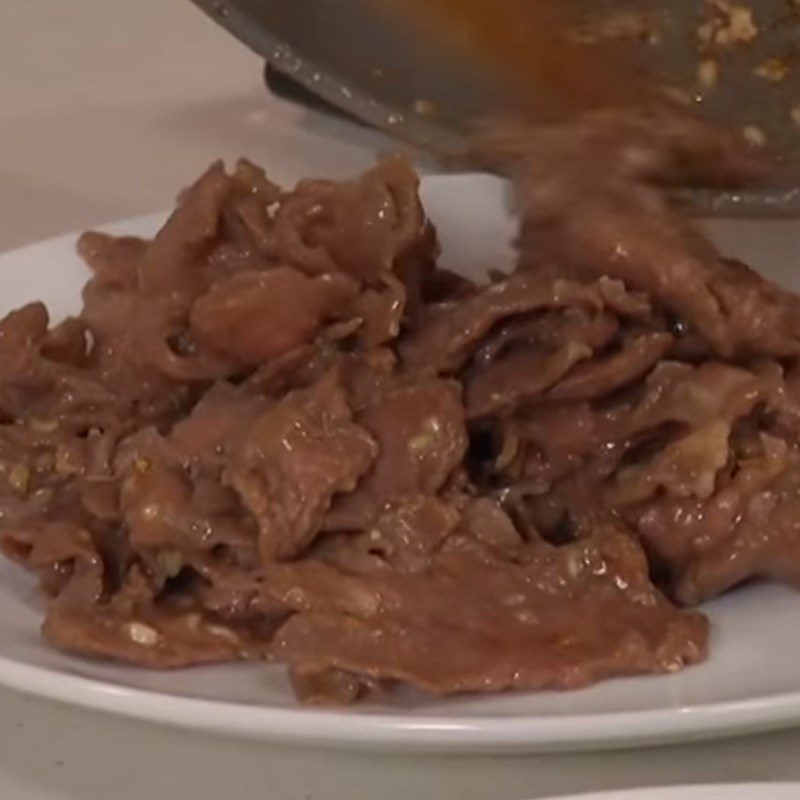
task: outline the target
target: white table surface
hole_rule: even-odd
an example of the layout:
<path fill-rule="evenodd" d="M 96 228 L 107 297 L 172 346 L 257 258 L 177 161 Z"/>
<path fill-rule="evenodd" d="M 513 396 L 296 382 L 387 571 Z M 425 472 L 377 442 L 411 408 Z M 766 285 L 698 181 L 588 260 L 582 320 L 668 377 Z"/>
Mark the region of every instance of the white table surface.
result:
<path fill-rule="evenodd" d="M 244 154 L 265 164 L 276 179 L 289 182 L 303 175 L 345 175 L 359 170 L 392 145 L 382 137 L 290 107 L 267 97 L 262 85 L 260 62 L 183 0 L 0 0 L 0 250 L 64 231 L 167 206 L 174 193 L 213 159 Z M 0 690 L 0 799 L 5 800 L 253 800 L 519 800 L 591 790 L 674 783 L 717 781 L 800 780 L 800 731 L 716 743 L 636 752 L 563 756 L 496 758 L 362 756 L 284 748 L 189 734 L 64 707 Z"/>

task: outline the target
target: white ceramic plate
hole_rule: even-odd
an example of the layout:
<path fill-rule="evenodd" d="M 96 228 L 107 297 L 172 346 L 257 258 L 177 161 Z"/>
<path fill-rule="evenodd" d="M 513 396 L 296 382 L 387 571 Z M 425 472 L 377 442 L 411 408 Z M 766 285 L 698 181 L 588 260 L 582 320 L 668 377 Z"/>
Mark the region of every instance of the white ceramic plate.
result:
<path fill-rule="evenodd" d="M 30 578 L 4 561 L 0 567 L 0 683 L 50 698 L 169 724 L 269 739 L 347 747 L 437 751 L 548 751 L 645 745 L 724 736 L 800 724 L 800 640 L 793 635 L 800 618 L 800 594 L 777 586 L 758 586 L 734 593 L 706 607 L 712 621 L 711 657 L 707 663 L 677 675 L 616 680 L 574 693 L 511 694 L 439 700 L 405 692 L 388 703 L 368 703 L 343 711 L 302 708 L 295 702 L 281 667 L 238 665 L 159 673 L 81 660 L 44 647 L 37 632 L 42 613 Z M 509 239 L 514 227 L 505 211 L 503 184 L 487 177 L 461 176 L 427 179 L 423 188 L 430 215 L 439 224 L 447 265 L 469 272 L 510 263 Z M 34 298 L 45 298 L 56 318 L 77 309 L 86 271 L 74 252 L 75 235 L 67 235 L 0 256 L 0 312 Z M 800 225 L 789 223 L 737 223 L 715 227 L 731 251 L 800 286 L 792 271 L 800 245 Z M 117 232 L 151 234 L 164 216 L 156 215 L 109 226 Z"/>
<path fill-rule="evenodd" d="M 570 797 L 561 797 L 556 800 L 755 800 L 760 797 L 766 800 L 797 800 L 800 796 L 800 784 L 768 784 L 714 785 L 702 785 L 686 787 L 669 787 L 644 790 L 640 789 L 608 792 Z"/>

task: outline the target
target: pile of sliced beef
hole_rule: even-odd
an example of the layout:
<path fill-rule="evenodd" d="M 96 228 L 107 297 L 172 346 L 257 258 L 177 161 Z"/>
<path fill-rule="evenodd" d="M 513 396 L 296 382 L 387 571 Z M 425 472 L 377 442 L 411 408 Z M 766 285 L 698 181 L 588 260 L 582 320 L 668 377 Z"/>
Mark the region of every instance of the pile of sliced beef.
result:
<path fill-rule="evenodd" d="M 388 160 L 354 182 L 306 181 L 285 192 L 244 160 L 230 175 L 217 163 L 180 197 L 177 209 L 152 241 L 87 232 L 78 245 L 91 270 L 80 315 L 52 325 L 43 304 L 30 304 L 0 321 L 0 541 L 5 554 L 37 574 L 47 601 L 44 636 L 66 650 L 160 669 L 245 658 L 287 663 L 299 696 L 314 702 L 346 702 L 403 682 L 436 694 L 578 687 L 610 676 L 677 671 L 706 657 L 708 624 L 696 605 L 757 576 L 800 582 L 800 299 L 718 254 L 661 193 L 679 174 L 732 185 L 752 178 L 750 158 L 733 140 L 686 122 L 596 114 L 568 127 L 495 129 L 492 149 L 517 163 L 521 224 L 519 265 L 481 285 L 439 268 L 436 232 L 418 200 L 418 178 L 403 160 Z"/>

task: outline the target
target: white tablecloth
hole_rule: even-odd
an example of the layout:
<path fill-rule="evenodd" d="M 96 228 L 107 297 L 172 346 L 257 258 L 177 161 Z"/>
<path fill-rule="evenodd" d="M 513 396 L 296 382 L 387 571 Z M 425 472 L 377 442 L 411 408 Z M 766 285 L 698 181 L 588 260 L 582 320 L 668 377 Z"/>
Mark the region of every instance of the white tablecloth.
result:
<path fill-rule="evenodd" d="M 276 102 L 263 90 L 260 62 L 183 0 L 23 0 L 4 0 L 0 16 L 0 250 L 49 235 L 167 206 L 173 194 L 213 159 L 243 154 L 265 164 L 276 179 L 288 182 L 304 175 L 348 175 L 366 166 L 392 143 L 377 135 Z M 11 800 L 254 800 L 519 800 L 588 790 L 683 782 L 800 779 L 800 731 L 650 751 L 564 756 L 492 758 L 365 756 L 315 752 L 189 734 L 51 704 L 0 690 L 0 798 Z"/>

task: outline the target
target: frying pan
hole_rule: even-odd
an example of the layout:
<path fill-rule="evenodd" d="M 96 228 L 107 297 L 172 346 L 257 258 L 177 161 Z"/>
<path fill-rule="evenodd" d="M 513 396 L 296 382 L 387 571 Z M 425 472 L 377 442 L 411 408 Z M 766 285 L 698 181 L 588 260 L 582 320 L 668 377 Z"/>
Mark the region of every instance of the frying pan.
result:
<path fill-rule="evenodd" d="M 800 212 L 800 127 L 800 4 L 792 0 L 561 0 L 569 6 L 576 36 L 599 38 L 630 54 L 634 65 L 638 61 L 709 118 L 746 131 L 755 144 L 771 146 L 785 161 L 786 184 L 744 192 L 693 191 L 687 195 L 700 213 L 758 216 L 789 216 Z M 399 16 L 385 13 L 371 0 L 192 0 L 195 4 L 269 63 L 271 69 L 306 88 L 311 95 L 348 116 L 446 158 L 463 150 L 474 121 L 496 108 L 504 90 L 475 59 L 465 58 L 425 36 Z M 509 0 L 485 0 L 489 5 Z"/>

